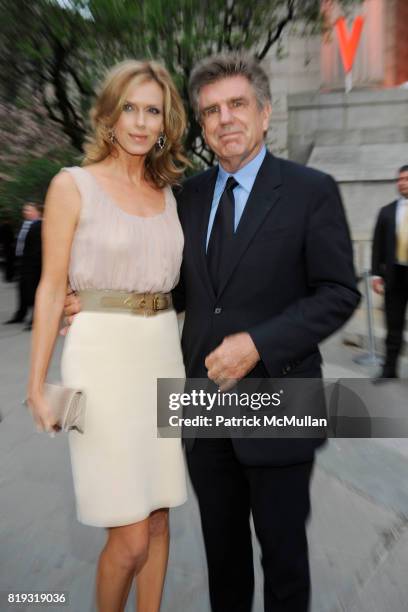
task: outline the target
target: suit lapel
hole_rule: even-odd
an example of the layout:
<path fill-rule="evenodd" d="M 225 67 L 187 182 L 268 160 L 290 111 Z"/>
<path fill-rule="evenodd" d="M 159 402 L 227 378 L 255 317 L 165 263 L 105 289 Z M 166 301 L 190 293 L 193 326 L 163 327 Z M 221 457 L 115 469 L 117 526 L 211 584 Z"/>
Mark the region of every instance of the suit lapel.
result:
<path fill-rule="evenodd" d="M 395 200 L 392 204 L 390 208 L 390 226 L 391 232 L 395 239 L 396 241 L 396 230 L 397 232 L 396 224 L 396 220 L 397 208 L 398 200 Z"/>
<path fill-rule="evenodd" d="M 278 159 L 268 152 L 259 170 L 241 218 L 234 238 L 230 246 L 228 254 L 224 259 L 221 275 L 222 279 L 219 290 L 219 295 L 222 293 L 239 262 L 266 217 L 270 212 L 278 200 L 280 195 L 279 187 L 281 183 L 280 164 Z"/>
<path fill-rule="evenodd" d="M 388 217 L 386 223 L 387 243 L 387 250 L 389 253 L 387 256 L 391 255 L 393 262 L 396 254 L 397 242 L 397 231 L 396 220 L 397 206 L 398 200 L 393 201 L 388 208 L 387 215 Z"/>
<path fill-rule="evenodd" d="M 203 178 L 203 180 L 196 188 L 196 194 L 197 202 L 192 205 L 192 211 L 197 211 L 192 216 L 192 222 L 194 225 L 191 235 L 192 245 L 198 271 L 202 277 L 209 294 L 215 297 L 214 291 L 209 274 L 206 257 L 206 243 L 208 224 L 213 197 L 217 175 L 218 175 L 218 168 L 217 166 L 210 169 Z"/>

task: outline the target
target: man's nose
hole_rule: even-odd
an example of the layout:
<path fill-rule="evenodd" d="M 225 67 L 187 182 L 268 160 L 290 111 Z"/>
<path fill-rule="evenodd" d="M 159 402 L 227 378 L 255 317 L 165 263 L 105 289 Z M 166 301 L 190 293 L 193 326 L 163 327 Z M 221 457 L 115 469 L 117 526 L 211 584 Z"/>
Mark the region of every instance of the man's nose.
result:
<path fill-rule="evenodd" d="M 231 123 L 233 119 L 233 115 L 231 111 L 228 106 L 228 105 L 225 104 L 220 106 L 220 112 L 219 117 L 220 123 L 225 124 Z"/>

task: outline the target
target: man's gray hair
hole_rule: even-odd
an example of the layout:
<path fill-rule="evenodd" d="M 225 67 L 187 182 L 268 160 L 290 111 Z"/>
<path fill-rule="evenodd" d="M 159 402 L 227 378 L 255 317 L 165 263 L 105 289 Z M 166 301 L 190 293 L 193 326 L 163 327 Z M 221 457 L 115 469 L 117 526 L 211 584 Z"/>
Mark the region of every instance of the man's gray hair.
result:
<path fill-rule="evenodd" d="M 263 108 L 266 104 L 271 102 L 271 95 L 269 79 L 266 73 L 256 58 L 246 53 L 238 52 L 233 53 L 209 56 L 200 61 L 192 71 L 189 82 L 189 91 L 190 101 L 197 118 L 199 118 L 199 105 L 198 101 L 201 88 L 209 83 L 213 83 L 221 79 L 236 76 L 244 76 L 251 84 L 254 90 L 259 107 Z"/>

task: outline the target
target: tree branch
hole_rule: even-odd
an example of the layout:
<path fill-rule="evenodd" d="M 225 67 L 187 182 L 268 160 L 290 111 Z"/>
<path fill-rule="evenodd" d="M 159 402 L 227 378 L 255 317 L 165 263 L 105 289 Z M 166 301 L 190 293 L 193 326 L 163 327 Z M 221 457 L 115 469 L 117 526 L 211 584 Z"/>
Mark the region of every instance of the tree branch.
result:
<path fill-rule="evenodd" d="M 78 88 L 78 89 L 82 95 L 87 96 L 88 96 L 92 95 L 93 91 L 89 88 L 84 85 L 76 72 L 70 64 L 69 63 L 66 67 L 67 72 L 70 74 Z"/>
<path fill-rule="evenodd" d="M 219 54 L 222 50 L 223 45 L 224 41 L 224 32 L 225 32 L 227 28 L 228 18 L 228 7 L 226 4 L 224 15 L 223 23 L 221 33 L 218 39 L 217 44 L 217 51 Z"/>
<path fill-rule="evenodd" d="M 179 41 L 175 41 L 175 45 L 177 50 L 177 60 L 179 65 L 182 66 L 182 53 L 181 46 Z"/>
<path fill-rule="evenodd" d="M 242 24 L 242 29 L 244 33 L 244 46 L 246 45 L 245 44 L 248 40 L 250 33 L 250 26 L 253 14 L 252 6 L 248 6 L 246 16 L 243 21 Z"/>
<path fill-rule="evenodd" d="M 85 135 L 85 131 L 81 124 L 82 123 L 68 97 L 67 93 L 68 89 L 63 77 L 63 72 L 65 61 L 66 49 L 61 45 L 59 41 L 55 41 L 53 46 L 54 52 L 54 60 L 52 64 L 51 76 L 54 87 L 56 99 L 63 118 L 63 128 L 66 134 L 69 136 L 74 147 L 81 151 L 83 140 Z"/>
<path fill-rule="evenodd" d="M 230 7 L 227 7 L 226 15 L 227 19 L 226 28 L 227 35 L 225 38 L 225 43 L 229 51 L 232 51 L 233 49 L 231 38 L 232 36 L 233 14 L 235 6 L 235 2 L 233 0 L 232 3 Z"/>
<path fill-rule="evenodd" d="M 264 46 L 260 52 L 255 55 L 260 61 L 265 57 L 271 47 L 280 37 L 283 30 L 289 22 L 293 20 L 294 16 L 294 0 L 288 0 L 287 5 L 288 11 L 286 16 L 278 23 L 277 27 L 273 33 L 270 29 Z"/>
<path fill-rule="evenodd" d="M 46 97 L 46 95 L 44 91 L 42 91 L 42 99 L 45 109 L 46 109 L 49 116 L 53 121 L 61 125 L 64 125 L 64 121 L 59 117 L 55 114 L 53 109 Z"/>

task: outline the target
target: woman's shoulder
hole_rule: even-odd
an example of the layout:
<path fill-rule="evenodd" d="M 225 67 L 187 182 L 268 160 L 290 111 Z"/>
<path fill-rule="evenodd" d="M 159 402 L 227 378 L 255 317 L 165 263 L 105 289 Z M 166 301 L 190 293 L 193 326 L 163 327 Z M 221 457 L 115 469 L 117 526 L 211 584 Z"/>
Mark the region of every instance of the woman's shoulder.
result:
<path fill-rule="evenodd" d="M 47 200 L 54 200 L 60 203 L 60 206 L 64 204 L 69 205 L 70 202 L 76 208 L 82 199 L 81 178 L 78 181 L 77 170 L 82 170 L 78 167 L 63 167 L 52 179 L 50 183 L 47 195 Z"/>
<path fill-rule="evenodd" d="M 52 180 L 51 185 L 58 189 L 74 191 L 73 190 L 79 191 L 82 195 L 86 192 L 92 191 L 93 187 L 93 179 L 91 173 L 81 166 L 71 166 L 69 167 L 62 167 Z"/>
<path fill-rule="evenodd" d="M 69 190 L 75 187 L 76 182 L 75 180 L 75 176 L 78 170 L 82 170 L 77 166 L 73 166 L 71 167 L 62 167 L 56 175 L 52 179 L 50 184 L 50 188 L 54 189 L 63 190 L 67 189 Z"/>

